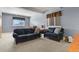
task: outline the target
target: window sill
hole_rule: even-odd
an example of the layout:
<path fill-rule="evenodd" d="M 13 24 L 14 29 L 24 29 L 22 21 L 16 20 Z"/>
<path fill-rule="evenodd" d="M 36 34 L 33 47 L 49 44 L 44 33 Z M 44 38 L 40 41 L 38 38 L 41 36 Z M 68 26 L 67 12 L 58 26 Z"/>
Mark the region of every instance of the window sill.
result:
<path fill-rule="evenodd" d="M 61 28 L 63 26 L 49 26 L 47 27 L 57 28 L 55 27 L 60 27 Z"/>

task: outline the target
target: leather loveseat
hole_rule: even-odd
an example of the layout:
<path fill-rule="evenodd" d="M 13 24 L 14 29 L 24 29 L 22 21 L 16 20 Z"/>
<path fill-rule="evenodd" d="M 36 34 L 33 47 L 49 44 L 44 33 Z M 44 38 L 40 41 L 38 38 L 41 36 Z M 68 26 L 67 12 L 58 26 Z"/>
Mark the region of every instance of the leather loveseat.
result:
<path fill-rule="evenodd" d="M 26 29 L 15 29 L 13 35 L 14 39 L 15 37 L 16 44 L 20 42 L 23 42 L 35 39 L 39 37 L 40 37 L 40 33 L 35 33 L 35 31 L 34 33 L 35 29 L 28 28 Z"/>
<path fill-rule="evenodd" d="M 44 34 L 44 36 L 52 40 L 59 41 L 63 39 L 64 31 L 64 29 L 62 27 L 59 33 L 58 34 L 54 33 L 54 32 L 56 28 L 49 28 Z"/>

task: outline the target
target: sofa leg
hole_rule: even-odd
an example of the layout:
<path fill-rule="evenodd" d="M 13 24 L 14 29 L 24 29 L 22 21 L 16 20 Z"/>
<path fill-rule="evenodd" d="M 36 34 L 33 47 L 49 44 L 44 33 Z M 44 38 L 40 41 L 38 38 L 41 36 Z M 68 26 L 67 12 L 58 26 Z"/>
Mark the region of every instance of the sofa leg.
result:
<path fill-rule="evenodd" d="M 60 42 L 60 40 L 57 41 Z"/>
<path fill-rule="evenodd" d="M 16 44 L 18 44 L 17 41 Z"/>
<path fill-rule="evenodd" d="M 16 44 L 19 44 L 17 43 L 19 42 L 15 41 Z"/>

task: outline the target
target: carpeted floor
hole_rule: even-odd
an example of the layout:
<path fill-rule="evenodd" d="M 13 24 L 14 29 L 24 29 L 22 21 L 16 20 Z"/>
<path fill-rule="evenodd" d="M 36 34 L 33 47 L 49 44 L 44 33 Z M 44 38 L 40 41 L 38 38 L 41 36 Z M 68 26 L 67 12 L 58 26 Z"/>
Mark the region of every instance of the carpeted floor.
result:
<path fill-rule="evenodd" d="M 12 37 L 12 33 L 2 33 L 2 35 L 0 41 L 0 51 L 1 51 L 5 52 L 3 51 L 8 52 L 6 51 L 11 52 L 66 52 L 69 45 L 69 43 L 63 42 L 64 41 L 58 42 L 45 38 L 39 38 L 31 41 L 23 42 L 25 43 L 20 43 L 16 45 L 15 42 L 14 38 Z"/>
<path fill-rule="evenodd" d="M 58 42 L 44 38 L 45 39 L 38 38 L 40 39 L 37 39 L 23 43 L 21 43 L 17 45 L 16 44 L 16 48 L 15 51 L 22 52 L 67 52 L 67 49 L 69 45 L 69 43 L 63 42 L 64 41 Z"/>

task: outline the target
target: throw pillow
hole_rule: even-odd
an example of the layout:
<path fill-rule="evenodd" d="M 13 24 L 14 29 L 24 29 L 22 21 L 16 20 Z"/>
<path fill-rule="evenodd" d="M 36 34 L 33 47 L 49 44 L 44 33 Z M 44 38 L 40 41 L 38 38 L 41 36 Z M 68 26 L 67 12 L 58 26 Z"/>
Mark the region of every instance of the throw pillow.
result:
<path fill-rule="evenodd" d="M 54 33 L 58 34 L 60 32 L 61 28 L 56 28 L 54 31 Z"/>
<path fill-rule="evenodd" d="M 40 29 L 39 28 L 35 28 L 35 33 L 39 33 L 40 31 Z"/>

